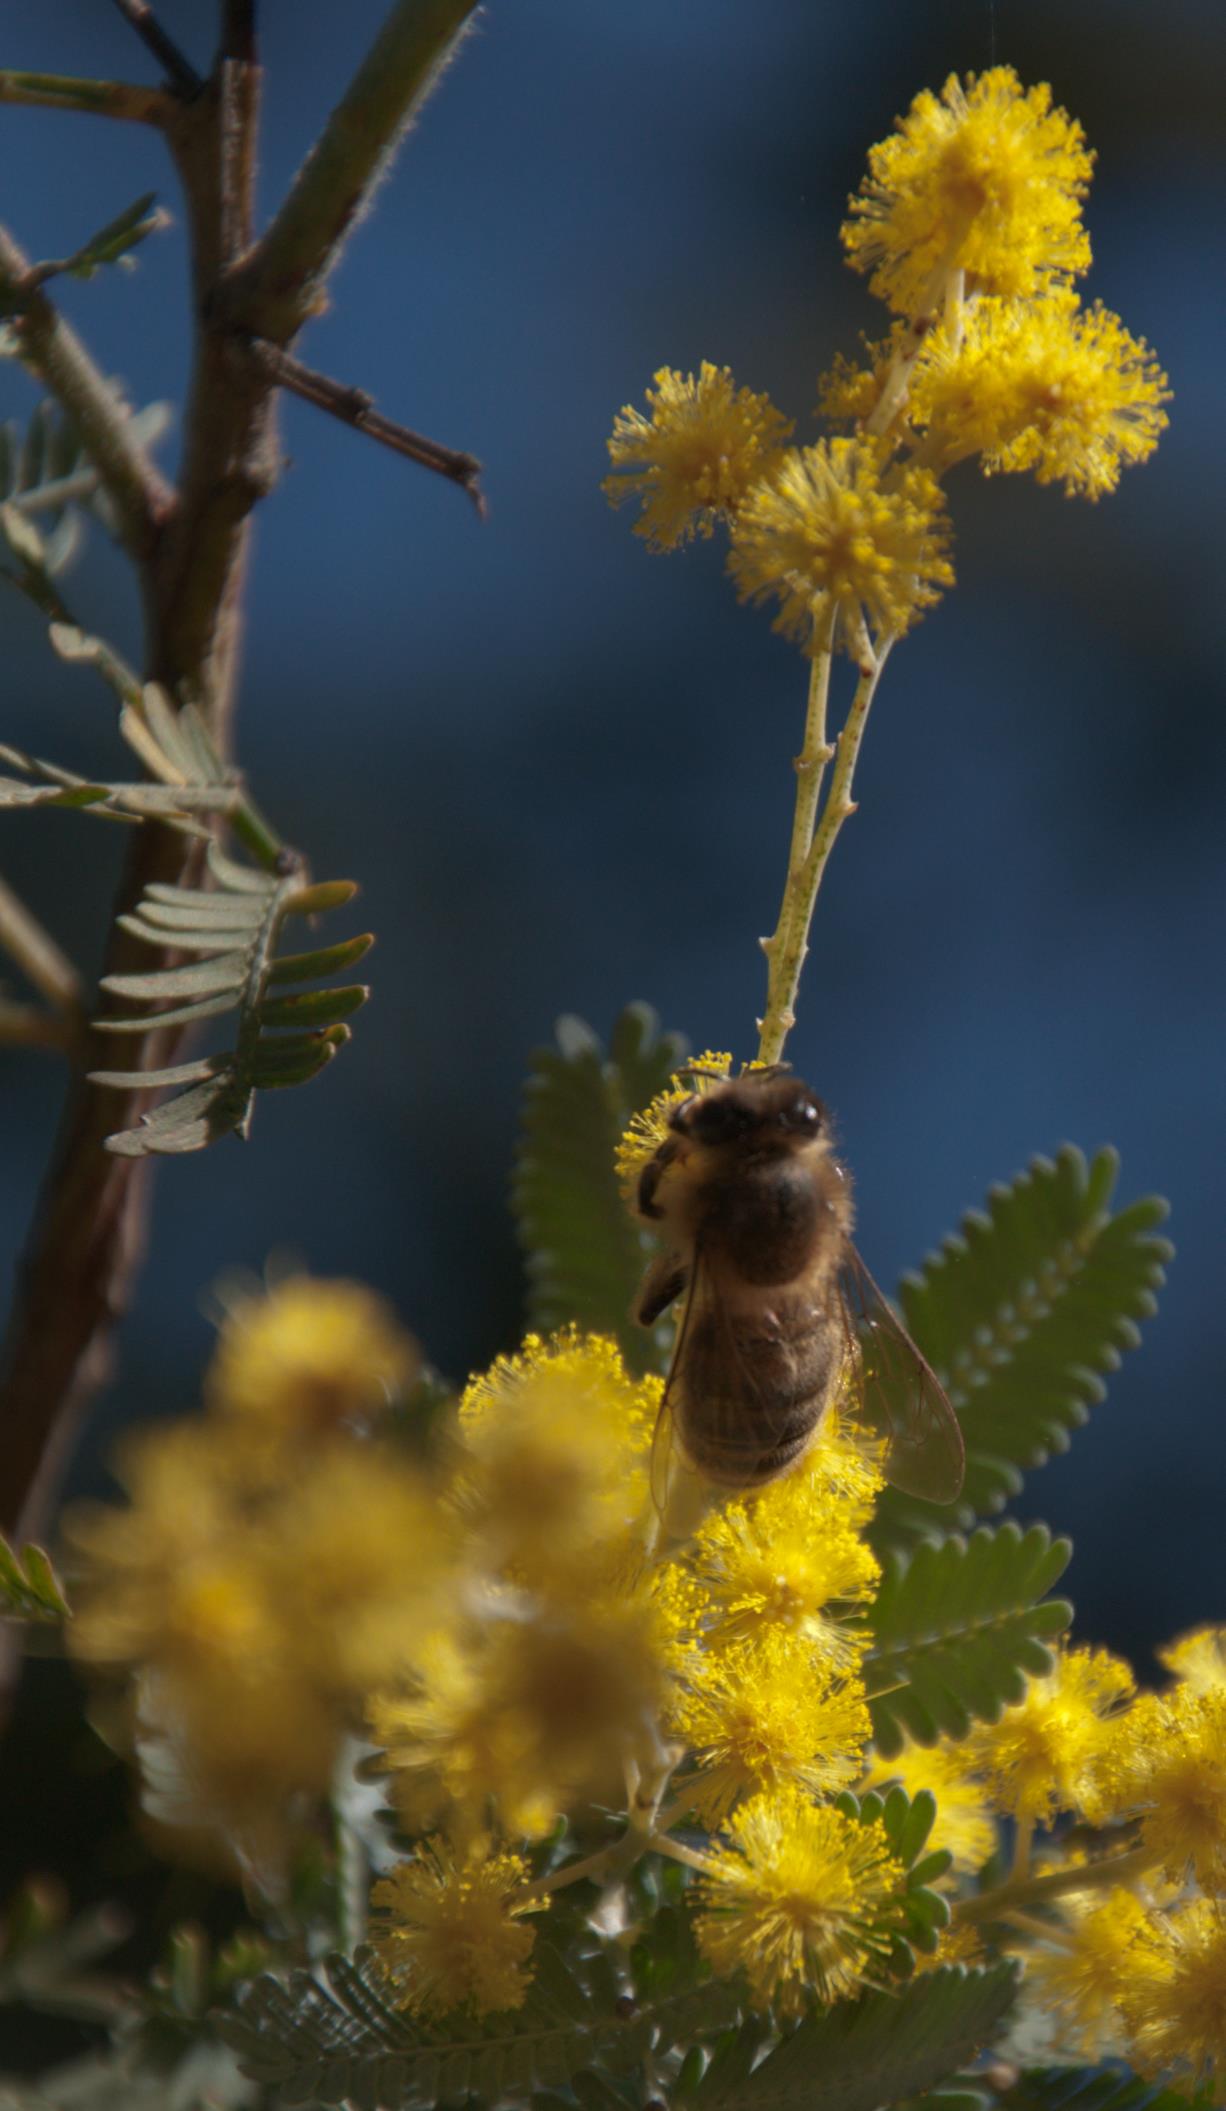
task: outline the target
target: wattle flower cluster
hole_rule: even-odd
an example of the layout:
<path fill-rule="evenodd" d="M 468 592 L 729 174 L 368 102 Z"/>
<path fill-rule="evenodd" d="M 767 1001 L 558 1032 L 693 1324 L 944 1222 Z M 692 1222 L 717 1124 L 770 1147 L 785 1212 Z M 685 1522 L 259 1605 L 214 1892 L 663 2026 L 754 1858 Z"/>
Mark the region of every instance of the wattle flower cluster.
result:
<path fill-rule="evenodd" d="M 1081 212 L 1093 165 L 1080 127 L 1053 102 L 1045 84 L 1024 90 L 1012 68 L 1001 66 L 918 96 L 894 136 L 871 149 L 868 172 L 842 231 L 847 257 L 897 318 L 861 364 L 839 359 L 820 384 L 822 412 L 851 436 L 788 446 L 792 426 L 764 395 L 736 386 L 730 371 L 704 362 L 697 377 L 661 368 L 648 395 L 650 417 L 628 406 L 618 415 L 608 447 L 615 471 L 604 486 L 614 504 L 633 494 L 644 501 L 638 532 L 664 550 L 722 521 L 730 536 L 728 568 L 742 598 L 778 600 L 777 626 L 814 654 L 839 641 L 861 663 L 905 631 L 953 580 L 942 481 L 955 463 L 976 456 L 986 472 L 1025 472 L 1092 500 L 1116 487 L 1122 467 L 1148 458 L 1166 424 L 1167 380 L 1147 346 L 1102 306 L 1082 309 L 1074 284 L 1092 261 Z"/>

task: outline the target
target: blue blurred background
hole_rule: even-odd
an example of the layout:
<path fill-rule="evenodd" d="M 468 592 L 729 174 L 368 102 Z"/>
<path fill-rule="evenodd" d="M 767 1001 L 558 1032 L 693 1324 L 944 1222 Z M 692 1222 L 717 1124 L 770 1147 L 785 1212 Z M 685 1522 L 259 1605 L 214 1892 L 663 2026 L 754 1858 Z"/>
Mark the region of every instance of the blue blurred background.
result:
<path fill-rule="evenodd" d="M 1071 1454 L 1030 1479 L 1019 1511 L 1073 1532 L 1080 1633 L 1137 1655 L 1193 1621 L 1226 1618 L 1218 1545 L 1226 1438 L 1222 1409 L 1223 865 L 1221 257 L 1225 14 L 1218 0 L 931 0 L 769 0 L 492 0 L 350 250 L 302 356 L 373 392 L 386 412 L 482 457 L 492 513 L 483 526 L 460 494 L 292 401 L 284 409 L 288 474 L 257 522 L 238 746 L 260 800 L 321 874 L 361 880 L 375 995 L 348 1052 L 309 1093 L 272 1096 L 252 1138 L 160 1170 L 153 1248 L 114 1384 L 74 1466 L 74 1488 L 93 1483 L 120 1421 L 191 1405 L 211 1337 L 198 1300 L 219 1271 L 290 1248 L 318 1271 L 360 1275 L 388 1292 L 442 1367 L 459 1376 L 515 1339 L 522 1291 L 506 1196 L 518 1094 L 531 1049 L 572 1009 L 605 1033 L 624 1000 L 645 997 L 694 1043 L 749 1052 L 785 852 L 806 674 L 795 652 L 730 594 L 717 544 L 652 558 L 599 493 L 610 421 L 664 363 L 725 362 L 813 431 L 816 374 L 882 315 L 842 262 L 836 231 L 867 150 L 921 87 L 998 59 L 1051 84 L 1100 153 L 1088 214 L 1096 265 L 1086 286 L 1157 347 L 1177 395 L 1158 456 L 1094 509 L 1016 479 L 955 479 L 958 587 L 894 656 L 866 745 L 857 818 L 840 841 L 820 910 L 792 1058 L 831 1103 L 858 1183 L 862 1250 L 890 1284 L 999 1180 L 1066 1139 L 1121 1148 L 1122 1194 L 1167 1193 L 1179 1252 L 1162 1309 Z M 0 110 L 3 215 L 31 255 L 62 254 L 143 189 L 177 209 L 174 178 L 157 137 L 79 116 Z M 274 201 L 383 14 L 382 0 L 267 0 L 264 207 Z M 65 286 L 64 306 L 135 399 L 183 399 L 187 348 L 184 246 L 176 230 L 143 248 L 137 273 Z M 4 738 L 95 774 L 121 769 L 105 690 L 53 660 L 32 610 L 3 601 Z M 97 965 L 122 833 L 57 813 L 5 819 L 2 868 L 79 959 Z M 0 64 L 151 78 L 144 52 L 102 0 L 5 0 Z M 50 1059 L 6 1054 L 0 1262 L 11 1268 L 34 1199 L 63 1084 Z M 140 657 L 138 609 L 123 562 L 98 534 L 65 589 L 80 618 Z M 164 0 L 162 19 L 203 65 L 215 10 L 200 0 Z M 35 395 L 17 368 L 1 370 L 0 414 L 25 416 Z"/>

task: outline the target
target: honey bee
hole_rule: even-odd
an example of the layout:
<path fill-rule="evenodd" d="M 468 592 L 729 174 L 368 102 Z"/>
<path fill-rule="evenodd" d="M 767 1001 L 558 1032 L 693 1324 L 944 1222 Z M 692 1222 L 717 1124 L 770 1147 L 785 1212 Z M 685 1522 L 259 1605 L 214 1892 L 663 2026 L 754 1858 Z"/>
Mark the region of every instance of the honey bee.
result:
<path fill-rule="evenodd" d="M 669 1114 L 669 1134 L 642 1169 L 635 1198 L 636 1214 L 664 1236 L 669 1246 L 648 1267 L 636 1300 L 634 1317 L 649 1328 L 677 1297 L 686 1297 L 661 1411 L 687 1464 L 710 1482 L 738 1491 L 759 1487 L 785 1473 L 806 1451 L 846 1380 L 869 1424 L 886 1437 L 885 1472 L 897 1488 L 939 1503 L 955 1501 L 963 1483 L 964 1453 L 959 1424 L 938 1379 L 873 1282 L 852 1244 L 853 1209 L 849 1176 L 832 1152 L 825 1111 L 815 1093 L 782 1065 L 713 1083 L 678 1103 Z"/>

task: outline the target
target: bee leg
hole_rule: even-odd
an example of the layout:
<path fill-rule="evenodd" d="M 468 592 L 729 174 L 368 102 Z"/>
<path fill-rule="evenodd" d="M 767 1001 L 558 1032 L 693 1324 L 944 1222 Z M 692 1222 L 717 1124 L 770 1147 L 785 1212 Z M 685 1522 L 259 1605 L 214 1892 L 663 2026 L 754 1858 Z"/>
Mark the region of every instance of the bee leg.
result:
<path fill-rule="evenodd" d="M 659 1221 L 665 1213 L 654 1199 L 657 1187 L 664 1172 L 677 1155 L 677 1146 L 671 1139 L 660 1146 L 655 1154 L 641 1170 L 636 1195 L 636 1203 L 638 1214 L 645 1219 Z"/>
<path fill-rule="evenodd" d="M 664 1311 L 686 1288 L 689 1272 L 676 1255 L 671 1253 L 657 1256 L 648 1266 L 635 1299 L 632 1316 L 643 1327 L 652 1327 Z"/>

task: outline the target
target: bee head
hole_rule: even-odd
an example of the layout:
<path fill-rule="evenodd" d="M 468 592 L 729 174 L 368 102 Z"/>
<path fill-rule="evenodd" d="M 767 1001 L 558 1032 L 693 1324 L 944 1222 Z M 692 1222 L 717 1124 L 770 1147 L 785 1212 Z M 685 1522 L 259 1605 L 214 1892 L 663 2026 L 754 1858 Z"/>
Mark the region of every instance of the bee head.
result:
<path fill-rule="evenodd" d="M 716 1146 L 743 1142 L 755 1145 L 815 1140 L 825 1132 L 825 1111 L 821 1102 L 804 1082 L 779 1067 L 721 1082 L 679 1103 L 670 1114 L 670 1126 L 683 1136 L 701 1145 Z"/>

